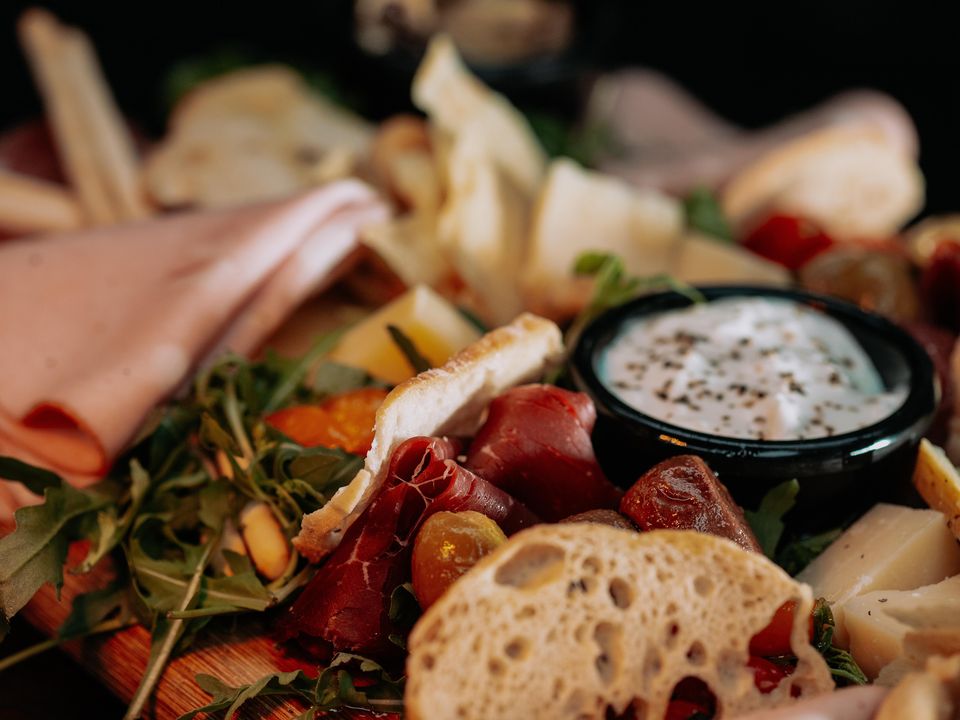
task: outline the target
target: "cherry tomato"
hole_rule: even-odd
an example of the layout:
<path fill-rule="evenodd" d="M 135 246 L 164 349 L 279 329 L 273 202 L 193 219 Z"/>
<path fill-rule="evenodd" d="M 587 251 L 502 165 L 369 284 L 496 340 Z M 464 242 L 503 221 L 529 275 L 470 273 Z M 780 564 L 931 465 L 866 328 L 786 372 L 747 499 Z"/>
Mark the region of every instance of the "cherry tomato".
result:
<path fill-rule="evenodd" d="M 669 720 L 689 720 L 693 718 L 712 718 L 716 713 L 716 697 L 707 685 L 700 679 L 696 677 L 686 677 L 678 682 L 672 693 L 665 718 Z"/>
<path fill-rule="evenodd" d="M 779 607 L 770 622 L 766 627 L 751 638 L 749 648 L 751 655 L 763 657 L 771 657 L 785 655 L 792 653 L 791 642 L 791 634 L 796 605 L 796 601 L 788 601 Z"/>
<path fill-rule="evenodd" d="M 423 610 L 433 604 L 457 579 L 471 568 L 482 558 L 506 541 L 506 536 L 494 521 L 482 514 L 474 511 L 454 512 L 442 511 L 430 516 L 421 527 L 415 539 L 411 564 L 413 591 Z"/>
<path fill-rule="evenodd" d="M 798 269 L 818 254 L 831 247 L 834 243 L 833 239 L 812 223 L 797 217 L 783 214 L 774 214 L 752 230 L 743 240 L 743 245 L 757 254 L 792 270 Z"/>
<path fill-rule="evenodd" d="M 761 657 L 751 656 L 747 663 L 748 667 L 754 670 L 754 681 L 755 685 L 760 692 L 766 694 L 771 692 L 778 687 L 781 681 L 793 672 L 794 667 L 778 665 Z"/>
<path fill-rule="evenodd" d="M 334 396 L 317 405 L 294 406 L 273 413 L 265 418 L 265 422 L 304 447 L 324 446 L 340 448 L 348 452 L 363 455 L 369 450 L 373 437 L 376 412 L 388 392 L 378 388 L 365 388 Z"/>

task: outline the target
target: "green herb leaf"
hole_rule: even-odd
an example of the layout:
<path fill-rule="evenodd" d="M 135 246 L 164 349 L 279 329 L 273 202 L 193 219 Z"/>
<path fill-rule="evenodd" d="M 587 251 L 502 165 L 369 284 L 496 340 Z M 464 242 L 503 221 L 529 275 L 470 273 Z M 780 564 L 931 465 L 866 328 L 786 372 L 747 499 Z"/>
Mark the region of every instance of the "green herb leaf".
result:
<path fill-rule="evenodd" d="M 197 683 L 204 691 L 213 696 L 211 702 L 202 707 L 181 715 L 178 720 L 191 720 L 201 713 L 213 713 L 225 711 L 225 720 L 232 718 L 247 701 L 257 697 L 282 696 L 296 697 L 311 705 L 315 694 L 316 681 L 308 677 L 302 670 L 267 675 L 246 686 L 231 687 L 212 675 L 200 674 L 196 676 Z"/>
<path fill-rule="evenodd" d="M 57 479 L 59 484 L 46 485 L 43 504 L 21 508 L 15 512 L 16 530 L 0 539 L 0 615 L 7 621 L 28 602 L 40 587 L 46 583 L 52 583 L 59 591 L 63 581 L 63 569 L 69 541 L 76 539 L 75 529 L 79 519 L 86 515 L 91 516 L 108 504 L 109 499 L 93 491 L 80 491 Z"/>
<path fill-rule="evenodd" d="M 706 188 L 701 187 L 693 190 L 684 200 L 684 207 L 688 226 L 705 234 L 724 241 L 733 242 L 733 233 L 720 205 L 712 193 Z"/>
<path fill-rule="evenodd" d="M 833 646 L 832 640 L 835 629 L 835 623 L 829 604 L 821 597 L 815 602 L 813 614 L 814 625 L 813 644 L 823 657 L 829 667 L 837 685 L 841 687 L 849 685 L 862 685 L 867 684 L 868 680 L 850 653 Z"/>
<path fill-rule="evenodd" d="M 73 599 L 70 614 L 58 630 L 58 637 L 63 641 L 88 635 L 109 618 L 114 615 L 124 620 L 124 626 L 132 619 L 133 615 L 127 578 L 121 574 L 107 587 L 77 596 Z"/>
<path fill-rule="evenodd" d="M 130 528 L 141 507 L 150 484 L 150 477 L 137 460 L 132 460 L 129 465 L 130 471 L 129 504 L 118 519 L 117 514 L 122 505 L 110 505 L 96 515 L 99 532 L 99 536 L 96 543 L 92 544 L 89 553 L 76 570 L 81 573 L 89 572 L 98 562 L 121 542 Z"/>
<path fill-rule="evenodd" d="M 19 482 L 36 495 L 43 495 L 47 488 L 61 487 L 63 482 L 59 475 L 50 471 L 25 463 L 15 458 L 0 455 L 0 477 L 7 480 Z"/>
<path fill-rule="evenodd" d="M 773 558 L 784 531 L 783 517 L 795 504 L 797 494 L 799 490 L 799 483 L 795 478 L 777 485 L 767 492 L 756 511 L 745 511 L 745 516 L 757 538 L 764 553 L 768 557 Z"/>
<path fill-rule="evenodd" d="M 311 384 L 313 392 L 322 397 L 368 387 L 381 385 L 381 383 L 372 378 L 365 370 L 328 361 L 320 363 L 314 371 Z"/>
<path fill-rule="evenodd" d="M 807 536 L 794 540 L 783 547 L 776 557 L 776 562 L 789 574 L 794 576 L 803 570 L 808 565 L 842 534 L 842 528 L 837 528 L 812 536 Z"/>
<path fill-rule="evenodd" d="M 388 324 L 387 329 L 392 340 L 407 360 L 414 372 L 418 374 L 430 369 L 433 365 L 419 352 L 414 343 L 400 328 L 392 324 Z"/>

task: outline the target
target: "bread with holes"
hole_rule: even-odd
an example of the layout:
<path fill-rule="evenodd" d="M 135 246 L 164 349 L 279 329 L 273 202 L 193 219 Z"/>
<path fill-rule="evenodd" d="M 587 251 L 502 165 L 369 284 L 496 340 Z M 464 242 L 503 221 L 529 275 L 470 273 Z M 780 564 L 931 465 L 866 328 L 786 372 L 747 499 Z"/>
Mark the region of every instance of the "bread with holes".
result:
<path fill-rule="evenodd" d="M 731 178 L 723 189 L 721 200 L 725 214 L 741 231 L 774 212 L 782 212 L 811 220 L 837 239 L 886 237 L 894 234 L 922 208 L 924 200 L 924 181 L 915 157 L 890 140 L 883 131 L 873 128 L 836 126 L 810 133 L 769 152 Z"/>
<path fill-rule="evenodd" d="M 560 330 L 553 322 L 525 312 L 509 324 L 491 331 L 449 359 L 443 366 L 426 371 L 400 384 L 389 393 L 376 414 L 374 438 L 363 467 L 349 484 L 337 491 L 325 506 L 303 517 L 300 532 L 293 542 L 300 553 L 313 561 L 318 561 L 337 546 L 345 530 L 368 505 L 385 479 L 389 460 L 396 447 L 409 438 L 419 436 L 452 435 L 468 436 L 475 433 L 491 400 L 513 386 L 538 379 L 549 369 L 559 363 L 563 355 L 563 344 Z"/>
<path fill-rule="evenodd" d="M 689 676 L 701 679 L 715 695 L 719 718 L 791 702 L 793 693 L 805 698 L 833 689 L 829 668 L 808 640 L 808 621 L 813 603 L 811 591 L 761 555 L 745 551 L 728 540 L 691 531 L 658 531 L 638 533 L 590 523 L 542 525 L 520 532 L 458 580 L 418 621 L 409 639 L 405 708 L 410 718 L 438 720 L 602 718 L 616 716 L 663 718 L 676 683 Z M 796 670 L 768 695 L 755 688 L 753 671 L 747 667 L 750 638 L 768 625 L 776 610 L 788 600 L 797 602 L 791 645 L 799 661 Z"/>

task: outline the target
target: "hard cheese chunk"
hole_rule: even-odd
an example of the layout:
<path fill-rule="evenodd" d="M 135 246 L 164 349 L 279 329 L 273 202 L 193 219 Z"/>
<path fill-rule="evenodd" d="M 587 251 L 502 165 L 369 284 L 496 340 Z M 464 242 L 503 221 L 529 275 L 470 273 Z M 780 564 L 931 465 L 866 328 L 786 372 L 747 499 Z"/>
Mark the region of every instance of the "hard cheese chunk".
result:
<path fill-rule="evenodd" d="M 388 324 L 396 326 L 412 341 L 418 351 L 434 366 L 439 366 L 453 354 L 478 338 L 481 332 L 454 307 L 426 286 L 416 286 L 351 329 L 347 331 L 328 358 L 341 364 L 362 368 L 375 377 L 395 385 L 415 374 L 409 362 L 393 341 L 387 329 Z"/>
<path fill-rule="evenodd" d="M 849 639 L 849 648 L 858 664 L 871 679 L 876 678 L 881 669 L 903 654 L 905 637 L 908 632 L 919 629 L 960 628 L 960 575 L 935 584 L 908 591 L 876 591 L 865 594 L 846 603 L 844 610 L 845 624 Z"/>
<path fill-rule="evenodd" d="M 798 579 L 812 586 L 814 595 L 823 597 L 832 604 L 837 625 L 836 640 L 841 646 L 845 646 L 844 604 L 853 598 L 877 590 L 909 590 L 937 582 L 960 573 L 960 548 L 948 529 L 943 514 L 932 510 L 922 510 L 886 504 L 878 504 L 853 525 L 799 575 Z"/>

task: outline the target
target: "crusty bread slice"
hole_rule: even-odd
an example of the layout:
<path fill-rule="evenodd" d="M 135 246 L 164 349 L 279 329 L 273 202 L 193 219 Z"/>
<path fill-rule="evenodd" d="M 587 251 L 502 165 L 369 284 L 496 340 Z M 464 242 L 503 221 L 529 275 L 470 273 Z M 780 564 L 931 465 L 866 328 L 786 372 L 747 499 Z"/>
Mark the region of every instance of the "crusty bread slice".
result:
<path fill-rule="evenodd" d="M 809 134 L 769 152 L 733 177 L 723 189 L 722 206 L 729 219 L 742 228 L 766 213 L 777 211 L 798 215 L 817 223 L 833 236 L 839 238 L 885 237 L 895 233 L 923 206 L 925 184 L 915 159 L 889 140 L 883 132 L 876 128 L 836 126 Z"/>
<path fill-rule="evenodd" d="M 295 71 L 279 64 L 241 69 L 202 83 L 183 98 L 171 114 L 167 137 L 149 153 L 144 172 L 145 184 L 152 197 L 165 206 L 223 207 L 280 197 L 354 173 L 368 151 L 374 130 L 366 121 L 314 93 Z"/>
<path fill-rule="evenodd" d="M 795 581 L 765 557 L 744 550 L 727 540 L 691 531 L 656 531 L 640 534 L 596 524 L 540 525 L 517 534 L 461 578 L 421 617 L 410 636 L 405 705 L 409 718 L 472 720 L 480 718 L 573 719 L 620 716 L 632 706 L 639 718 L 662 718 L 676 684 L 685 677 L 699 677 L 715 694 L 719 718 L 790 702 L 794 691 L 806 697 L 834 688 L 828 667 L 808 640 L 808 623 L 813 601 L 809 587 Z M 798 602 L 791 643 L 798 660 L 797 670 L 769 694 L 761 694 L 747 665 L 749 639 L 768 624 L 780 605 L 791 600 Z"/>
<path fill-rule="evenodd" d="M 475 432 L 490 401 L 510 387 L 536 379 L 563 357 L 562 333 L 553 322 L 530 314 L 522 314 L 511 323 L 488 333 L 450 359 L 441 367 L 426 371 L 398 385 L 387 397 L 377 412 L 374 439 L 363 468 L 348 485 L 340 489 L 325 506 L 303 518 L 300 532 L 294 540 L 295 547 L 310 560 L 317 561 L 336 547 L 346 529 L 367 506 L 384 481 L 389 459 L 397 445 L 414 436 L 451 435 L 469 435 Z"/>

